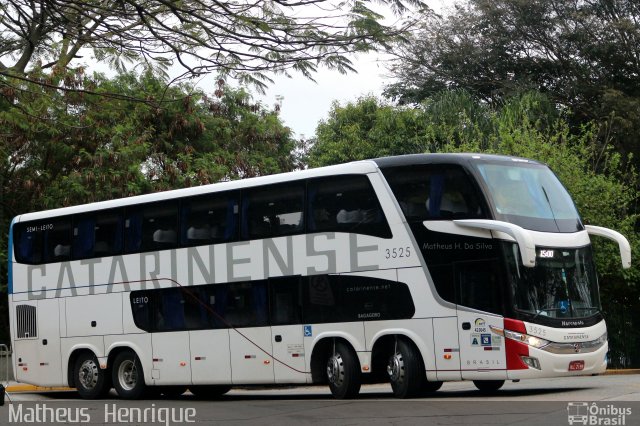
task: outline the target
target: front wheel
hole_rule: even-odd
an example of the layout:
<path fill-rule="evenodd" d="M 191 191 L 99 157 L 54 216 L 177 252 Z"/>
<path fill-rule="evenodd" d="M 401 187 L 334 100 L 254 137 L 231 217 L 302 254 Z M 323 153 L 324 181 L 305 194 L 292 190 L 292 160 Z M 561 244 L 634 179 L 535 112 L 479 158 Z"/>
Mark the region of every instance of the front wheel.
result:
<path fill-rule="evenodd" d="M 334 345 L 333 352 L 327 362 L 327 377 L 330 389 L 334 397 L 338 399 L 348 399 L 356 397 L 358 395 L 361 385 L 360 367 L 358 359 L 355 353 L 351 347 L 343 342 L 338 341 Z"/>
<path fill-rule="evenodd" d="M 477 380 L 473 382 L 478 390 L 484 393 L 491 393 L 496 391 L 500 389 L 504 385 L 505 381 L 503 380 Z"/>
<path fill-rule="evenodd" d="M 76 361 L 74 369 L 74 379 L 76 388 L 80 396 L 85 399 L 92 399 L 101 398 L 107 395 L 111 387 L 109 377 L 106 371 L 101 369 L 97 359 L 93 353 L 85 352 L 80 355 Z"/>
<path fill-rule="evenodd" d="M 132 351 L 127 350 L 120 353 L 115 358 L 112 370 L 112 379 L 115 390 L 122 399 L 138 399 L 143 396 L 146 388 L 143 370 L 139 359 L 136 354 Z"/>
<path fill-rule="evenodd" d="M 420 392 L 422 385 L 426 380 L 425 371 L 421 357 L 419 353 L 410 343 L 403 339 L 399 339 L 396 341 L 394 353 L 390 358 L 388 363 L 387 370 L 394 396 L 398 398 L 410 398 L 416 396 Z"/>

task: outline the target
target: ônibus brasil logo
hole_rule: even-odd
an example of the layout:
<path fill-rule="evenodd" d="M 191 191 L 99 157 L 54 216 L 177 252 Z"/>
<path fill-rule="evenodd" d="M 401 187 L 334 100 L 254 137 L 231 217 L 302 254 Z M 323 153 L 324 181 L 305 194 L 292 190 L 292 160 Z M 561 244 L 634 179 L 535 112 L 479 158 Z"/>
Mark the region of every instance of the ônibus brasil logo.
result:
<path fill-rule="evenodd" d="M 599 405 L 595 402 L 590 404 L 587 402 L 568 402 L 567 407 L 568 423 L 571 425 L 577 424 L 593 426 L 599 425 L 606 426 L 625 426 L 629 424 L 627 421 L 632 412 L 631 408 L 627 407 L 621 407 L 610 404 L 604 405 Z"/>

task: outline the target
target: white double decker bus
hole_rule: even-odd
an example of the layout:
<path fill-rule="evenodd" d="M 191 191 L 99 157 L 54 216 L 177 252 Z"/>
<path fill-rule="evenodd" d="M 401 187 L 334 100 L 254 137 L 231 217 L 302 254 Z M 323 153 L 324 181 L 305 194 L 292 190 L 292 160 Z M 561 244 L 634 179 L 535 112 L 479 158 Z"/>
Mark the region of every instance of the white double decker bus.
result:
<path fill-rule="evenodd" d="M 589 234 L 611 238 L 619 244 L 623 267 L 631 266 L 628 240 L 613 230 L 583 225 L 568 192 L 545 165 L 519 158 L 470 154 L 428 154 L 385 158 L 19 215 L 11 222 L 9 257 L 9 301 L 14 370 L 17 381 L 43 386 L 74 386 L 83 398 L 100 398 L 113 388 L 121 398 L 133 399 L 152 394 L 178 395 L 189 389 L 196 396 L 215 397 L 240 384 L 328 384 L 335 398 L 356 397 L 362 383 L 390 382 L 394 395 L 403 398 L 438 389 L 444 381 L 472 380 L 481 391 L 495 391 L 507 380 L 592 374 L 606 370 L 607 340 Z"/>

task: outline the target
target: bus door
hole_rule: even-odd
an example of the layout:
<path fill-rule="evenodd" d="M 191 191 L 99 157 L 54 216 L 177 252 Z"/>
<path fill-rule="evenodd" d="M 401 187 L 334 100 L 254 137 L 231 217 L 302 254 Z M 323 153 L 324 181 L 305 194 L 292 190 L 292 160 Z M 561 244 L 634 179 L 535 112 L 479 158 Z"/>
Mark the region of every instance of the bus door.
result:
<path fill-rule="evenodd" d="M 187 328 L 185 313 L 185 296 L 179 288 L 164 289 L 154 301 L 155 305 L 156 322 L 155 326 L 157 331 L 151 335 L 153 364 L 155 385 L 183 385 L 191 382 L 191 372 L 189 334 Z"/>
<path fill-rule="evenodd" d="M 497 380 L 506 379 L 506 363 L 504 338 L 491 330 L 491 326 L 503 329 L 503 319 L 502 315 L 487 313 L 501 311 L 502 301 L 499 279 L 499 265 L 497 261 L 492 259 L 463 262 L 456 262 L 454 268 L 458 303 L 458 329 L 462 379 L 479 380 Z"/>
<path fill-rule="evenodd" d="M 272 343 L 274 360 L 275 383 L 306 383 L 308 375 L 304 373 L 305 369 L 304 335 L 302 321 L 302 309 L 300 289 L 300 276 L 278 278 L 269 280 L 270 294 L 270 307 Z"/>

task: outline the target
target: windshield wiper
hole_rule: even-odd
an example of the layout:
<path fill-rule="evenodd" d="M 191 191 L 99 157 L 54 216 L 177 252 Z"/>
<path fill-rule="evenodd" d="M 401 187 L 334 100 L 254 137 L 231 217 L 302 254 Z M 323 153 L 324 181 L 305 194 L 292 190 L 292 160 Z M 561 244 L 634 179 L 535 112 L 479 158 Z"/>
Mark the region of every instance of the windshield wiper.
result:
<path fill-rule="evenodd" d="M 541 187 L 542 190 L 548 205 L 550 209 L 551 214 L 555 224 L 558 231 L 560 231 L 560 228 L 555 217 L 554 211 L 547 193 L 547 192 L 542 184 Z"/>

